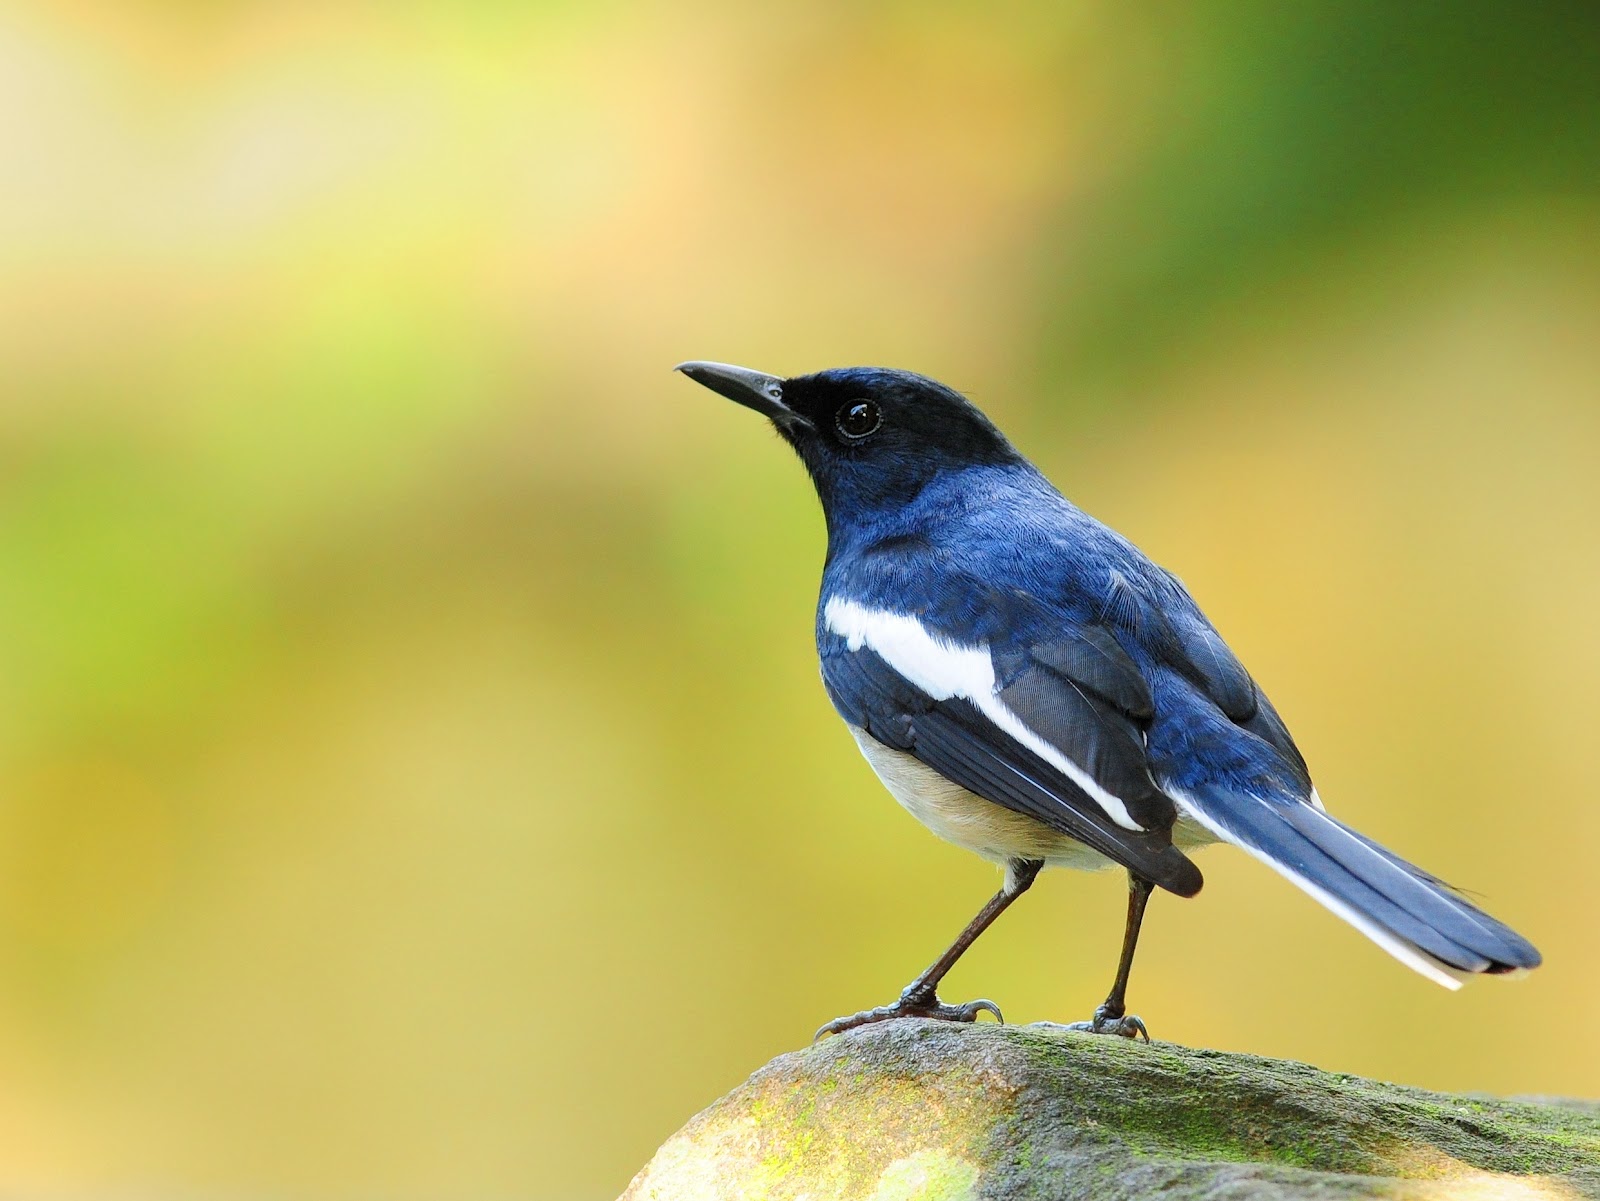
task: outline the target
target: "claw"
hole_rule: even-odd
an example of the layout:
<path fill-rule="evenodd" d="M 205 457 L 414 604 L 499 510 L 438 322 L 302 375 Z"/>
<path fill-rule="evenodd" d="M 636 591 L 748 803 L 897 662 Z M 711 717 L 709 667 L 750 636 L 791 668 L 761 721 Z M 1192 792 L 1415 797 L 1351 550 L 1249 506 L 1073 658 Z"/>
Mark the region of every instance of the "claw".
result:
<path fill-rule="evenodd" d="M 999 1024 L 1004 1024 L 1004 1017 L 999 1007 L 992 1001 L 985 999 L 978 999 L 959 1006 L 960 1015 L 956 1020 L 975 1023 L 979 1012 L 990 1012 Z"/>
<path fill-rule="evenodd" d="M 1003 1025 L 1004 1019 L 998 1006 L 990 1000 L 980 999 L 958 1005 L 949 1005 L 939 1001 L 937 997 L 920 995 L 909 991 L 892 1004 L 837 1018 L 821 1026 L 813 1036 L 813 1042 L 832 1034 L 839 1034 L 860 1026 L 891 1020 L 913 1017 L 956 1022 L 975 1023 L 980 1012 L 989 1012 Z"/>

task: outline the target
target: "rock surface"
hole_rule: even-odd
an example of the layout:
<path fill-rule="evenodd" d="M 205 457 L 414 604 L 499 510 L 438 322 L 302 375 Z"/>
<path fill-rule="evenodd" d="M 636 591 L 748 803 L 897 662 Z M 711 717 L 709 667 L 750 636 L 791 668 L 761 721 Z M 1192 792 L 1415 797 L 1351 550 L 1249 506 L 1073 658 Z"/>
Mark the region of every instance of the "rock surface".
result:
<path fill-rule="evenodd" d="M 1401 1198 L 1500 1198 L 1535 1201 L 1600 1198 L 1600 1106 L 1579 1102 L 1522 1101 L 1434 1093 L 1321 1071 L 1296 1063 L 1037 1028 L 905 1020 L 866 1027 L 777 1058 L 674 1134 L 629 1186 L 622 1201 L 964 1201 L 969 1198 L 1116 1199 Z"/>

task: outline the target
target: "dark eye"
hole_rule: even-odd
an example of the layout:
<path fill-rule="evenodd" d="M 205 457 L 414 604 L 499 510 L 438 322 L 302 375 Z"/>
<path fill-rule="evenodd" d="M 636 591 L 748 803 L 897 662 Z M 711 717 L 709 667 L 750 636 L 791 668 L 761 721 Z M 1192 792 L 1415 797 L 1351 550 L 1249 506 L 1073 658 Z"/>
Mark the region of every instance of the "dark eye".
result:
<path fill-rule="evenodd" d="M 836 425 L 841 434 L 850 439 L 857 440 L 864 438 L 876 431 L 881 426 L 881 416 L 876 405 L 868 401 L 856 400 L 845 405 L 836 413 Z"/>

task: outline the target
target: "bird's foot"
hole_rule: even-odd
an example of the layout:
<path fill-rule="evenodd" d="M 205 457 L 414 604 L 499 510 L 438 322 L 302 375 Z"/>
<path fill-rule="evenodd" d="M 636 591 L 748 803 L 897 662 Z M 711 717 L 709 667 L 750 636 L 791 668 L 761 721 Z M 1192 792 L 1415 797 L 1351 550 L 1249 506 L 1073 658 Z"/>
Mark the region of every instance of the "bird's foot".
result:
<path fill-rule="evenodd" d="M 989 1012 L 1002 1024 L 1004 1020 L 998 1005 L 983 998 L 958 1005 L 951 1005 L 941 1002 L 933 990 L 918 990 L 913 986 L 906 989 L 898 1000 L 892 1004 L 837 1018 L 821 1026 L 814 1035 L 813 1042 L 827 1035 L 838 1034 L 864 1025 L 904 1018 L 923 1018 L 945 1021 L 973 1023 L 980 1012 Z"/>
<path fill-rule="evenodd" d="M 1102 1005 L 1096 1011 L 1092 1020 L 1065 1024 L 1049 1023 L 1035 1023 L 1060 1029 L 1097 1034 L 1115 1035 L 1132 1040 L 1150 1041 L 1150 1036 L 1144 1022 L 1138 1016 L 1112 1012 L 1107 1006 Z"/>
<path fill-rule="evenodd" d="M 1148 1031 L 1141 1018 L 1111 1008 L 1104 1004 L 1097 1008 L 1091 1021 L 1069 1023 L 1067 1029 L 1097 1034 L 1108 1034 L 1135 1040 L 1150 1041 Z"/>

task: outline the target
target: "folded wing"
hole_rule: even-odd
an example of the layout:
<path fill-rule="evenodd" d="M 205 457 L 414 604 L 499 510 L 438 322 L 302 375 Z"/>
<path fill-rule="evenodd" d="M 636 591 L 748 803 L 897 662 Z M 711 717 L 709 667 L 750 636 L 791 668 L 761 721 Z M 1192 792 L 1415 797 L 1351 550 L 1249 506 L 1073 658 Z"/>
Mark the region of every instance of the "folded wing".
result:
<path fill-rule="evenodd" d="M 887 746 L 909 754 L 971 792 L 1077 840 L 1169 890 L 1187 896 L 1200 890 L 1200 872 L 1170 841 L 1177 808 L 1153 783 L 1146 765 L 1141 724 L 1152 713 L 1150 692 L 1137 668 L 1113 637 L 1088 625 L 1040 638 L 1015 637 L 1000 646 L 962 644 L 942 636 L 915 617 L 836 597 L 825 604 L 819 642 L 825 686 L 841 716 Z"/>

